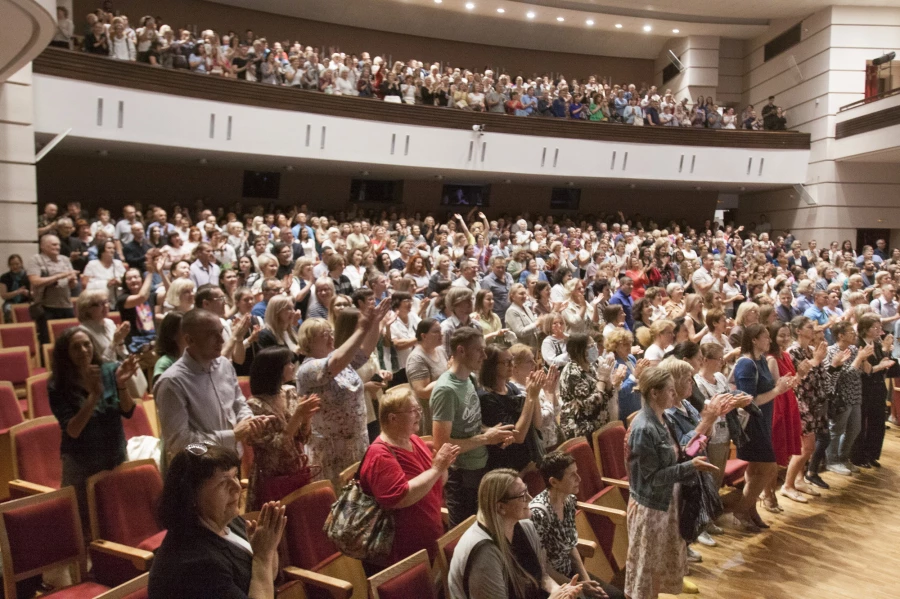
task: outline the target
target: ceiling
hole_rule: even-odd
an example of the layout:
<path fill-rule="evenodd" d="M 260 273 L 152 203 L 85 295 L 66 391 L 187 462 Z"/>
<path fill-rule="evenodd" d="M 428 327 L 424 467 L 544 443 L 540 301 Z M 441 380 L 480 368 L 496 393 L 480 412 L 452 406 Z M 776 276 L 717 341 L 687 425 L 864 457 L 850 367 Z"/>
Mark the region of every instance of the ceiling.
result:
<path fill-rule="evenodd" d="M 0 15 L 4 15 L 0 28 L 0 82 L 4 81 L 18 71 L 43 49 L 53 37 L 55 30 L 55 2 L 51 0 L 0 0 Z"/>
<path fill-rule="evenodd" d="M 389 0 L 205 0 L 212 2 L 317 21 L 382 31 L 433 37 L 455 41 L 571 53 L 655 59 L 669 38 L 690 35 L 710 35 L 730 38 L 749 39 L 763 34 L 773 19 L 802 18 L 834 3 L 827 0 L 743 0 L 660 0 L 643 3 L 617 0 Z M 840 4 L 872 6 L 896 6 L 896 0 L 841 0 Z"/>
<path fill-rule="evenodd" d="M 877 163 L 900 163 L 900 148 L 894 148 L 861 154 L 838 160 L 838 162 L 854 162 Z"/>
<path fill-rule="evenodd" d="M 415 168 L 399 165 L 395 166 L 296 158 L 192 149 L 182 147 L 100 140 L 68 136 L 47 154 L 54 160 L 68 156 L 83 158 L 89 156 L 95 159 L 98 167 L 107 161 L 110 169 L 119 160 L 146 163 L 157 163 L 189 165 L 191 169 L 209 168 L 216 169 L 274 171 L 387 180 L 428 180 L 448 182 L 490 184 L 535 184 L 563 186 L 570 183 L 569 179 L 544 175 L 521 175 L 497 173 L 480 173 L 464 170 Z M 593 178 L 576 178 L 571 182 L 578 187 L 625 188 L 670 190 L 675 189 L 694 189 L 698 191 L 716 191 L 722 193 L 738 193 L 782 189 L 783 185 L 756 184 L 700 183 L 685 181 L 648 181 L 597 177 Z M 54 137 L 49 134 L 37 133 L 37 151 Z"/>

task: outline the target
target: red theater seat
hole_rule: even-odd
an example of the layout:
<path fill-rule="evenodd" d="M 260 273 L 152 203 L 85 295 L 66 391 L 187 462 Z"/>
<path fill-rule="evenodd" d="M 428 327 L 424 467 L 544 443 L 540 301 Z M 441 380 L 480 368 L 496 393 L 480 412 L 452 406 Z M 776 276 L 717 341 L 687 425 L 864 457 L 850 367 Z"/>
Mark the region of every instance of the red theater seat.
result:
<path fill-rule="evenodd" d="M 62 472 L 60 453 L 61 431 L 58 421 L 52 415 L 27 421 L 12 427 L 10 433 L 12 450 L 13 480 L 9 482 L 11 496 L 15 498 L 52 491 L 60 488 Z"/>
<path fill-rule="evenodd" d="M 421 550 L 411 556 L 373 576 L 368 579 L 369 592 L 372 599 L 407 599 L 415 597 L 417 599 L 436 599 L 437 596 L 430 564 L 426 550 Z"/>

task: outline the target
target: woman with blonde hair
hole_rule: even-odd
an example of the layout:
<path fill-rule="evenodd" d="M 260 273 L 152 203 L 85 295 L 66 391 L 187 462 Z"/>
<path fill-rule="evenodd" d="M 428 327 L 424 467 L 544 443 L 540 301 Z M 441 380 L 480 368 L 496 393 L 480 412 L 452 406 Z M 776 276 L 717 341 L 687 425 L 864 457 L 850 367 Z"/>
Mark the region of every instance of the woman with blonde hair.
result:
<path fill-rule="evenodd" d="M 105 363 L 124 359 L 128 353 L 125 342 L 131 327 L 127 321 L 118 326 L 108 317 L 110 305 L 107 292 L 102 289 L 87 289 L 80 294 L 76 303 L 78 318 L 82 326 L 89 335 L 97 352 Z"/>
<path fill-rule="evenodd" d="M 299 340 L 295 329 L 300 319 L 300 311 L 294 309 L 294 301 L 286 295 L 276 295 L 270 299 L 266 308 L 264 320 L 265 328 L 260 331 L 258 337 L 258 345 L 260 349 L 275 346 L 284 346 L 291 350 L 298 359 Z"/>
<path fill-rule="evenodd" d="M 735 324 L 732 328 L 729 334 L 728 339 L 732 347 L 736 348 L 741 347 L 744 328 L 749 325 L 759 323 L 760 306 L 754 302 L 748 301 L 739 305 L 735 318 Z"/>
<path fill-rule="evenodd" d="M 196 287 L 193 281 L 187 278 L 180 278 L 173 281 L 169 287 L 165 297 L 165 301 L 162 307 L 162 311 L 156 316 L 160 321 L 165 314 L 172 311 L 179 311 L 185 313 L 193 309 Z"/>
<path fill-rule="evenodd" d="M 260 272 L 260 276 L 253 285 L 252 289 L 255 294 L 261 293 L 263 282 L 270 278 L 275 278 L 279 267 L 278 259 L 269 254 L 261 254 L 256 260 L 258 269 Z"/>
<path fill-rule="evenodd" d="M 664 412 L 678 403 L 674 378 L 667 370 L 659 367 L 649 367 L 641 375 L 639 383 L 643 405 L 629 428 L 627 436 L 630 495 L 627 510 L 627 522 L 629 541 L 624 592 L 631 599 L 655 599 L 660 593 L 679 594 L 683 588 L 683 576 L 687 573 L 686 544 L 680 533 L 678 508 L 681 483 L 695 478 L 697 471 L 714 472 L 718 470 L 702 455 L 683 462 L 678 462 L 678 443 L 664 422 Z"/>
<path fill-rule="evenodd" d="M 560 585 L 549 576 L 538 532 L 532 522 L 529 504 L 531 498 L 525 484 L 514 470 L 502 468 L 491 471 L 483 477 L 479 485 L 477 523 L 469 528 L 459 540 L 449 568 L 448 581 L 451 597 L 466 597 L 470 599 L 481 599 L 546 597 L 550 599 L 575 599 L 583 590 L 576 577 L 571 582 Z"/>
<path fill-rule="evenodd" d="M 638 332 L 638 340 L 641 345 L 646 345 L 645 357 L 649 362 L 649 366 L 656 366 L 662 361 L 668 351 L 670 351 L 675 339 L 675 324 L 672 320 L 663 319 L 655 321 L 650 327 L 641 328 Z"/>
<path fill-rule="evenodd" d="M 355 370 L 366 364 L 377 343 L 384 319 L 390 307 L 390 302 L 382 301 L 377 307 L 371 308 L 363 304 L 353 333 L 340 347 L 335 347 L 335 336 L 331 325 L 324 319 L 312 318 L 305 321 L 300 327 L 298 349 L 306 358 L 297 372 L 298 393 L 317 393 L 321 399 L 321 409 L 312 418 L 312 434 L 308 445 L 311 462 L 322 466 L 322 477 L 338 486 L 343 469 L 362 459 L 369 441 L 366 419 L 366 405 L 363 381 Z M 341 312 L 341 317 L 357 314 L 356 308 L 349 308 Z"/>
<path fill-rule="evenodd" d="M 566 349 L 566 324 L 564 319 L 559 312 L 552 312 L 539 320 L 543 332 L 545 336 L 541 344 L 541 356 L 544 363 L 548 365 L 556 364 L 561 368 L 569 359 Z"/>
<path fill-rule="evenodd" d="M 651 364 L 645 357 L 639 360 L 631 353 L 634 342 L 634 338 L 631 332 L 626 329 L 618 328 L 613 330 L 603 338 L 604 348 L 607 352 L 615 356 L 616 367 L 625 366 L 627 374 L 618 390 L 618 418 L 625 423 L 629 416 L 641 408 L 641 397 L 638 388 L 638 381 L 642 372 Z"/>
<path fill-rule="evenodd" d="M 579 333 L 589 334 L 596 330 L 599 331 L 599 325 L 600 311 L 585 299 L 585 286 L 583 280 L 572 278 L 565 285 L 567 305 L 562 314 L 570 334 Z"/>

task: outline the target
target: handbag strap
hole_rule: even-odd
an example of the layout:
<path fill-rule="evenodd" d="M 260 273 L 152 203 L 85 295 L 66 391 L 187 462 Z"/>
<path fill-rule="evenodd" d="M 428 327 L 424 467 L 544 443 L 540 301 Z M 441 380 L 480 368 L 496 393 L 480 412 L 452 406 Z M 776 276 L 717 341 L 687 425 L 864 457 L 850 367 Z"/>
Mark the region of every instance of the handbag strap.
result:
<path fill-rule="evenodd" d="M 360 478 L 360 473 L 364 462 L 369 450 L 381 439 L 377 439 L 374 443 L 370 444 L 361 460 L 353 479 L 358 482 Z M 387 447 L 396 460 L 397 456 L 394 450 L 391 445 L 383 441 L 380 443 Z"/>

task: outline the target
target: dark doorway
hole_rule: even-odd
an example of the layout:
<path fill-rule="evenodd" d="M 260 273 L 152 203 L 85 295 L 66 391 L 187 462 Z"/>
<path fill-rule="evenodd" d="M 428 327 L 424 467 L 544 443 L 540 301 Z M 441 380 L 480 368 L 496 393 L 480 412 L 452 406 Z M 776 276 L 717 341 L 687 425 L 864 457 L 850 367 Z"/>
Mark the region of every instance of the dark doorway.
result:
<path fill-rule="evenodd" d="M 863 246 L 868 245 L 876 248 L 876 241 L 879 239 L 883 239 L 889 243 L 890 239 L 890 229 L 857 229 L 857 235 L 856 246 L 855 248 L 857 255 L 861 255 Z"/>

